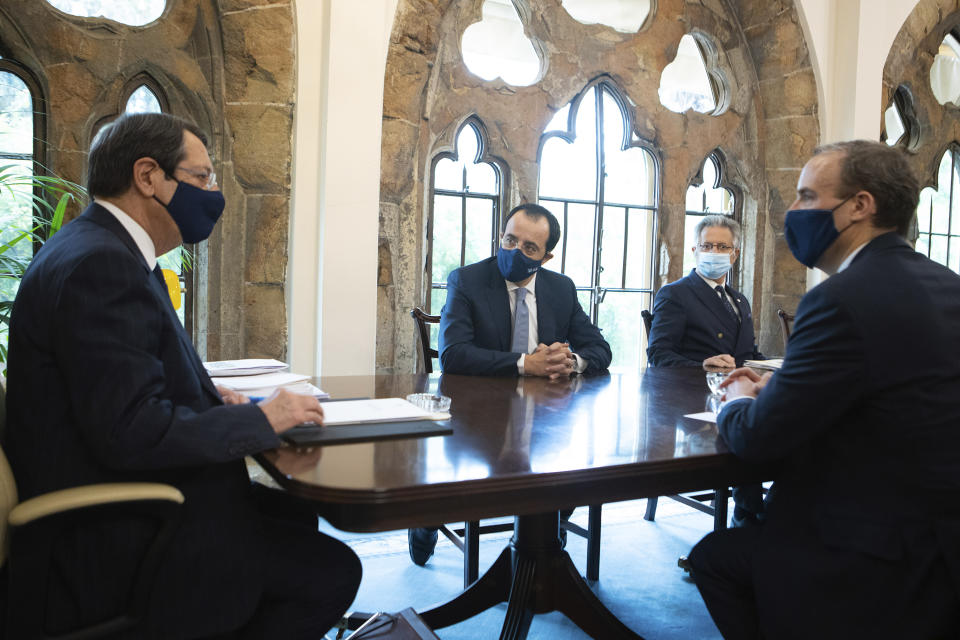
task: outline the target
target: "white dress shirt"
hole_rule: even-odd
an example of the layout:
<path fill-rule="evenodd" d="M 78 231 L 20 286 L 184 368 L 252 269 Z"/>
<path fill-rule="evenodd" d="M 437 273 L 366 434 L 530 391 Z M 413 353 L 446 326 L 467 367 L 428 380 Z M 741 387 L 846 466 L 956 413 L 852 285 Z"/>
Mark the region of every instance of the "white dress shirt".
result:
<path fill-rule="evenodd" d="M 528 336 L 527 353 L 532 353 L 539 344 L 537 310 L 537 304 L 535 291 L 536 277 L 536 272 L 529 282 L 523 287 L 527 292 L 524 299 L 528 309 L 529 327 Z M 510 308 L 512 328 L 515 320 L 517 299 L 516 290 L 520 288 L 516 283 L 505 280 Z M 586 368 L 586 361 L 574 353 L 575 362 L 574 371 L 581 374 Z M 518 371 L 520 375 L 524 375 L 524 365 L 526 354 L 522 354 L 517 362 Z"/>
<path fill-rule="evenodd" d="M 156 250 L 153 241 L 145 230 L 127 214 L 114 204 L 100 199 L 95 198 L 94 202 L 102 207 L 112 214 L 130 235 L 136 244 L 148 266 L 151 271 L 156 267 L 157 261 Z"/>

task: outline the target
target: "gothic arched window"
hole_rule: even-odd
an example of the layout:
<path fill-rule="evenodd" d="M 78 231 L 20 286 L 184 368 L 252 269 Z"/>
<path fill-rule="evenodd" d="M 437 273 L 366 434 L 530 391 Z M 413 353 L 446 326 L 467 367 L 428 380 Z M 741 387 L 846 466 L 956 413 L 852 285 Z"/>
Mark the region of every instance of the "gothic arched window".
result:
<path fill-rule="evenodd" d="M 635 138 L 626 104 L 618 89 L 606 78 L 592 83 L 553 118 L 541 140 L 538 202 L 555 213 L 561 225 L 561 238 L 548 267 L 568 275 L 575 283 L 581 305 L 593 321 L 602 328 L 614 354 L 611 369 L 635 370 L 645 364 L 645 337 L 637 328 L 641 310 L 649 308 L 652 296 L 655 231 L 658 203 L 658 163 L 648 144 Z"/>

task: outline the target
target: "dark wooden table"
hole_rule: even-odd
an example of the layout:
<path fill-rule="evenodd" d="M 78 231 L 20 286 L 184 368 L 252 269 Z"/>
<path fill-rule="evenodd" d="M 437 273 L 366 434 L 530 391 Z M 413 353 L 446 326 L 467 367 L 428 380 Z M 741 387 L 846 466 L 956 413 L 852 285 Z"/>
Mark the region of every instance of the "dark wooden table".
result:
<path fill-rule="evenodd" d="M 497 378 L 417 375 L 320 378 L 319 385 L 333 397 L 395 397 L 429 389 L 450 397 L 454 435 L 324 447 L 301 453 L 286 450 L 261 456 L 260 462 L 287 491 L 316 502 L 319 513 L 337 528 L 352 531 L 382 531 L 507 515 L 516 515 L 513 539 L 487 572 L 455 599 L 419 613 L 433 629 L 453 625 L 501 602 L 509 602 L 501 639 L 525 639 L 533 614 L 559 610 L 594 638 L 640 638 L 606 609 L 574 567 L 558 540 L 558 509 L 684 492 L 766 479 L 768 472 L 742 463 L 726 451 L 714 425 L 682 417 L 703 410 L 709 392 L 700 369 L 648 369 L 640 375 L 613 374 L 552 382 L 536 378 Z"/>

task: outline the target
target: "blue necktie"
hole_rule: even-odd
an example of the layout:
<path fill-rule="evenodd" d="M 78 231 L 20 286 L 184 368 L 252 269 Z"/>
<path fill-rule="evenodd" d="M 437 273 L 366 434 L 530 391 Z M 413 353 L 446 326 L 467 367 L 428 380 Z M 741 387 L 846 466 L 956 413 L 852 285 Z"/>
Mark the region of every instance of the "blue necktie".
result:
<path fill-rule="evenodd" d="M 513 336 L 511 350 L 513 352 L 526 354 L 528 350 L 529 322 L 529 312 L 525 301 L 526 289 L 521 287 L 516 290 L 517 295 Z"/>
<path fill-rule="evenodd" d="M 724 292 L 724 289 L 722 285 L 717 285 L 715 289 L 720 296 L 723 305 L 726 310 L 732 317 L 736 324 L 740 324 L 740 318 L 727 297 Z"/>

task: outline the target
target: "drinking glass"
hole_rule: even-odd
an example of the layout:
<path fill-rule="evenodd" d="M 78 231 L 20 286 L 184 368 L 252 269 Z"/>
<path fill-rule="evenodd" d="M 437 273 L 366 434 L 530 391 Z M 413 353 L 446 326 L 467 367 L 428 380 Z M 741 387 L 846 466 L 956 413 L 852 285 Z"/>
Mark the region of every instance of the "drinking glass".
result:
<path fill-rule="evenodd" d="M 706 373 L 706 382 L 712 394 L 716 396 L 720 396 L 720 386 L 729 373 L 716 371 L 711 371 Z"/>

